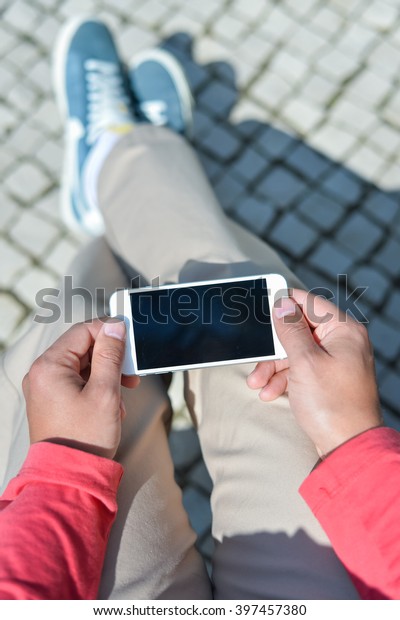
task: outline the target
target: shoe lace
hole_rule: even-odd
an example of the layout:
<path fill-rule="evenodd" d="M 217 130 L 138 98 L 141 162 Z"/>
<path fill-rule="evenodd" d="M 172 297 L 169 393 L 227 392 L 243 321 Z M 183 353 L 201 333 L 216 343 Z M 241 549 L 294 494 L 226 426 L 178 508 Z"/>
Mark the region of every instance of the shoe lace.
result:
<path fill-rule="evenodd" d="M 113 126 L 118 126 L 132 122 L 129 107 L 130 103 L 129 98 L 126 92 L 122 73 L 120 68 L 117 64 L 93 59 L 89 59 L 85 62 L 87 89 L 87 100 L 88 104 L 87 119 L 88 124 L 87 135 L 87 144 L 93 144 L 104 130 Z"/>

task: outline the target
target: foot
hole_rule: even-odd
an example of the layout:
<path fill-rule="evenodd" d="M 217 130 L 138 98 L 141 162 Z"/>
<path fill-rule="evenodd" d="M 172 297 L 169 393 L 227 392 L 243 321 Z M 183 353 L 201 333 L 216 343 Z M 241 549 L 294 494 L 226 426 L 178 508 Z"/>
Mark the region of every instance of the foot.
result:
<path fill-rule="evenodd" d="M 190 135 L 192 124 L 192 115 L 193 101 L 189 85 L 181 65 L 172 54 L 162 49 L 157 48 L 144 51 L 135 56 L 130 63 L 129 74 L 131 87 L 136 104 L 135 109 L 136 115 L 143 121 L 154 125 L 167 127 L 176 132 L 186 136 Z"/>
<path fill-rule="evenodd" d="M 135 119 L 132 110 L 128 80 L 123 69 L 112 35 L 105 24 L 95 18 L 75 17 L 65 25 L 60 34 L 55 49 L 53 61 L 53 76 L 56 99 L 66 127 L 66 149 L 62 195 L 62 214 L 67 225 L 74 230 L 83 231 L 93 236 L 102 234 L 104 229 L 103 219 L 95 201 L 89 199 L 85 192 L 83 179 L 87 164 L 94 147 L 104 132 L 124 133 L 131 130 Z"/>

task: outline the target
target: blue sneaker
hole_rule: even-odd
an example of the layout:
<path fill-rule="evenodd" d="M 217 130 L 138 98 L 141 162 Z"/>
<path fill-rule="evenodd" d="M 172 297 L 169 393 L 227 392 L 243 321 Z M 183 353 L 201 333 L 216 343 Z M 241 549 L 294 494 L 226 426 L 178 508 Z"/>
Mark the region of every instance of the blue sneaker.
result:
<path fill-rule="evenodd" d="M 133 112 L 128 78 L 121 63 L 112 35 L 104 23 L 94 18 L 78 17 L 69 21 L 61 31 L 56 44 L 53 60 L 53 80 L 57 102 L 66 127 L 66 148 L 62 192 L 62 214 L 67 225 L 77 231 L 84 231 L 93 236 L 101 235 L 104 230 L 103 218 L 96 204 L 85 196 L 83 178 L 88 159 L 99 138 L 105 130 L 121 133 L 131 130 L 135 120 Z"/>
<path fill-rule="evenodd" d="M 135 102 L 135 114 L 142 121 L 159 126 L 165 126 L 182 135 L 190 136 L 193 122 L 192 118 L 193 100 L 189 85 L 181 65 L 173 55 L 165 50 L 158 48 L 142 51 L 134 57 L 129 65 L 130 84 Z"/>

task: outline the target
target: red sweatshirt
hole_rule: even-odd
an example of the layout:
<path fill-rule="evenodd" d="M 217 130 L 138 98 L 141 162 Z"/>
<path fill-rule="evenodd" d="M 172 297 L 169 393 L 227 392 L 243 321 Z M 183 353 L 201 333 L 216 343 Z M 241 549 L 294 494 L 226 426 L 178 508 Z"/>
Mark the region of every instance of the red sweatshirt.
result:
<path fill-rule="evenodd" d="M 0 599 L 90 599 L 96 597 L 110 528 L 116 513 L 116 493 L 123 469 L 114 462 L 63 446 L 46 443 L 39 443 L 32 446 L 19 475 L 10 482 L 0 502 Z M 400 434 L 391 429 L 379 428 L 364 433 L 340 447 L 313 471 L 302 485 L 300 491 L 329 536 L 335 550 L 350 573 L 362 597 L 400 599 L 400 493 L 397 485 L 400 478 Z"/>

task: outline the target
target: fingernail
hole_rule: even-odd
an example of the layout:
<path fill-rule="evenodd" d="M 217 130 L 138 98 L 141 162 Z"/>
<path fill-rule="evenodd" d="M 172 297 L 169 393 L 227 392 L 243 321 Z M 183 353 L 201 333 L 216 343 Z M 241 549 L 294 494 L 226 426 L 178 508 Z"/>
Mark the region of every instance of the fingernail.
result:
<path fill-rule="evenodd" d="M 124 341 L 126 337 L 126 327 L 124 321 L 117 321 L 113 322 L 106 322 L 104 325 L 104 334 L 108 336 L 119 340 Z"/>
<path fill-rule="evenodd" d="M 275 316 L 279 319 L 287 316 L 291 316 L 295 315 L 296 311 L 296 305 L 294 301 L 290 298 L 281 298 L 274 307 L 274 312 Z"/>

